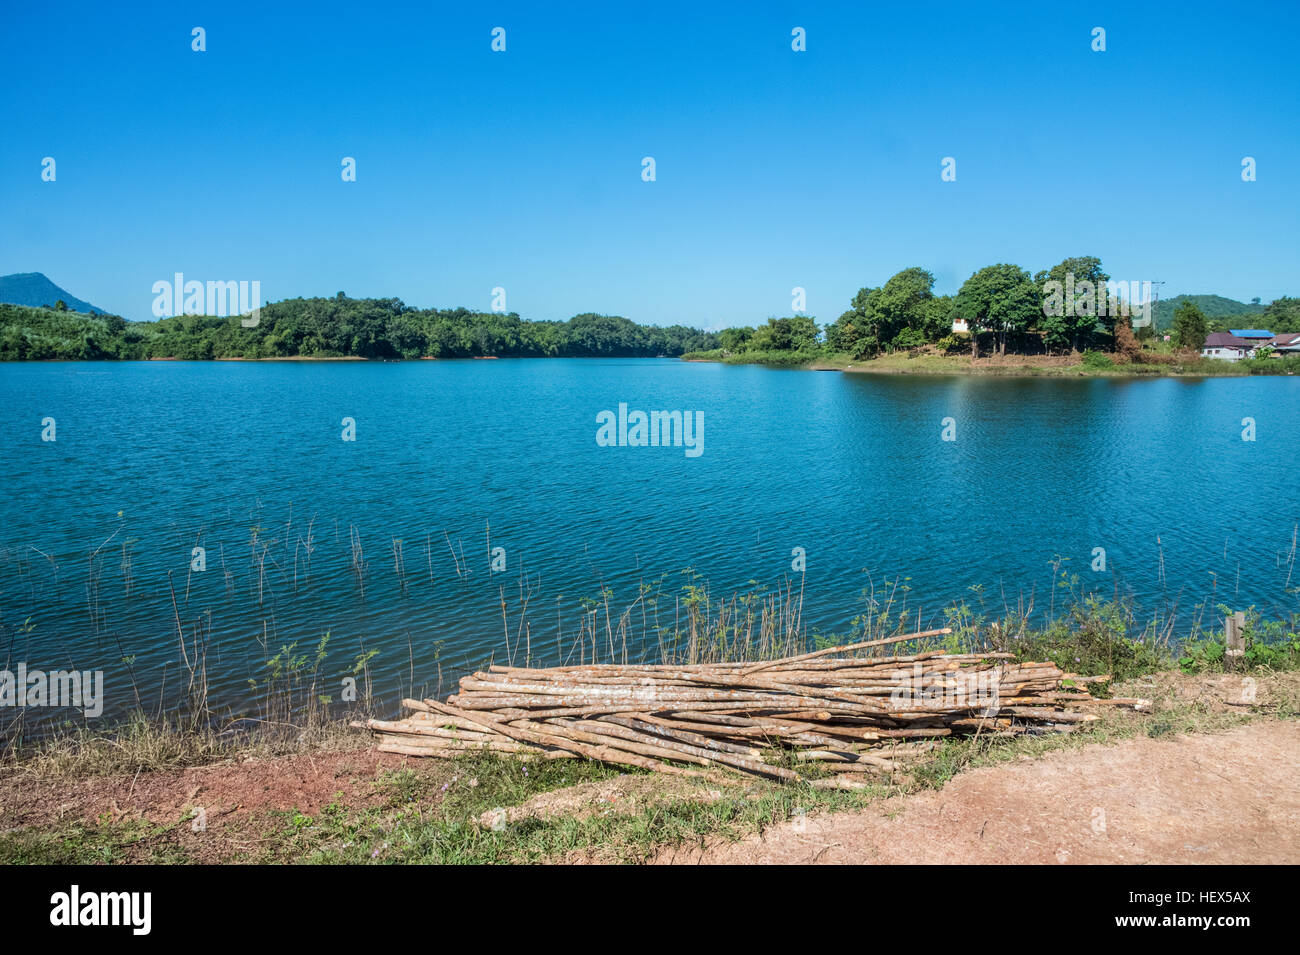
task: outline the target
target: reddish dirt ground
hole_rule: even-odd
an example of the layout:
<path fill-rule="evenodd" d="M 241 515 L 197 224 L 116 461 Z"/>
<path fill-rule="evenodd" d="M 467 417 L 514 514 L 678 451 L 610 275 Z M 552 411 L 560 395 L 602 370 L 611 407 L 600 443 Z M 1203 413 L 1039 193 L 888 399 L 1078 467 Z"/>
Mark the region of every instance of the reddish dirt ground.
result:
<path fill-rule="evenodd" d="M 1255 723 L 1223 734 L 1170 738 L 1143 738 L 1055 753 L 1034 760 L 962 772 L 941 790 L 888 801 L 877 810 L 814 816 L 771 827 L 761 836 L 706 848 L 663 852 L 658 863 L 804 864 L 815 863 L 883 864 L 1052 863 L 1295 864 L 1300 856 L 1300 722 Z"/>
<path fill-rule="evenodd" d="M 209 766 L 118 776 L 77 779 L 17 777 L 0 782 L 0 830 L 70 820 L 94 821 L 106 815 L 117 818 L 143 818 L 155 823 L 174 822 L 188 816 L 194 807 L 204 807 L 210 820 L 244 816 L 261 810 L 294 808 L 314 814 L 341 792 L 351 805 L 372 805 L 380 801 L 372 784 L 378 770 L 406 765 L 404 758 L 379 753 L 371 748 L 218 763 Z"/>

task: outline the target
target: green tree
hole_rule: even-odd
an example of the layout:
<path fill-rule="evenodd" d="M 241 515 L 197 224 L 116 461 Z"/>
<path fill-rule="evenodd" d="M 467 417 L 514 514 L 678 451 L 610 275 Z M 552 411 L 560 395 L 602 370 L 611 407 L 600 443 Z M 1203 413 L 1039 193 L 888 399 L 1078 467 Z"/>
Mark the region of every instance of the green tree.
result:
<path fill-rule="evenodd" d="M 826 330 L 827 343 L 832 351 L 852 353 L 857 357 L 867 357 L 886 349 L 914 347 L 938 339 L 951 330 L 951 299 L 936 299 L 933 293 L 934 276 L 928 271 L 918 267 L 909 267 L 895 274 L 880 288 L 861 288 L 851 301 L 850 308 Z"/>
<path fill-rule="evenodd" d="M 1114 311 L 1119 302 L 1110 300 L 1107 285 L 1110 277 L 1103 269 L 1099 258 L 1091 256 L 1069 257 L 1050 269 L 1037 273 L 1033 280 L 1044 297 L 1042 310 L 1036 321 L 1037 327 L 1043 332 L 1045 345 L 1050 349 L 1063 349 L 1068 346 L 1071 351 L 1077 351 L 1082 337 L 1089 336 L 1100 323 L 1110 330 L 1114 324 Z"/>
<path fill-rule="evenodd" d="M 972 335 L 972 358 L 978 354 L 978 335 L 982 332 L 994 333 L 998 354 L 1005 354 L 1008 335 L 1024 331 L 1032 326 L 1041 312 L 1038 289 L 1027 271 L 1013 264 L 998 264 L 982 268 L 965 281 L 956 298 L 955 312 L 969 321 Z"/>
<path fill-rule="evenodd" d="M 796 352 L 816 349 L 819 330 L 814 319 L 807 316 L 794 316 L 792 317 L 769 318 L 767 324 L 757 328 L 749 342 L 748 351 L 787 351 Z"/>
<path fill-rule="evenodd" d="M 929 339 L 931 331 L 934 276 L 927 270 L 917 267 L 910 267 L 897 273 L 886 282 L 876 300 L 877 312 L 880 321 L 878 335 L 882 341 L 887 341 L 892 348 L 916 347 Z"/>
<path fill-rule="evenodd" d="M 861 288 L 851 301 L 850 306 L 827 330 L 827 344 L 833 352 L 846 352 L 858 357 L 869 357 L 878 353 L 883 348 L 880 336 L 881 320 L 879 306 L 880 288 Z"/>
<path fill-rule="evenodd" d="M 1272 301 L 1266 308 L 1260 317 L 1260 326 L 1276 333 L 1300 332 L 1300 298 L 1284 296 Z"/>
<path fill-rule="evenodd" d="M 1199 307 L 1190 301 L 1183 301 L 1176 310 L 1171 328 L 1171 340 L 1176 348 L 1198 350 L 1203 349 L 1206 338 L 1208 326 L 1207 319 Z"/>
<path fill-rule="evenodd" d="M 721 348 L 729 352 L 739 352 L 745 349 L 754 334 L 754 329 L 749 327 L 742 326 L 728 328 L 719 332 L 717 337 Z"/>
<path fill-rule="evenodd" d="M 922 326 L 924 330 L 926 341 L 935 342 L 951 335 L 955 297 L 948 295 L 931 297 L 922 305 Z"/>

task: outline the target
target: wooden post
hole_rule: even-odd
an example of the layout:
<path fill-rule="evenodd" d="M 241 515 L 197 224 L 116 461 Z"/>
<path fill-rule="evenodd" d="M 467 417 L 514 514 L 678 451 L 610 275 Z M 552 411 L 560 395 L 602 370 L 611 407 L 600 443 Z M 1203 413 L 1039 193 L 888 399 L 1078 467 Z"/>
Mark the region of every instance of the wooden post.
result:
<path fill-rule="evenodd" d="M 1244 643 L 1244 634 L 1245 616 L 1244 612 L 1239 611 L 1225 618 L 1225 654 L 1224 661 L 1226 670 L 1235 670 L 1240 668 L 1244 661 L 1245 648 Z"/>

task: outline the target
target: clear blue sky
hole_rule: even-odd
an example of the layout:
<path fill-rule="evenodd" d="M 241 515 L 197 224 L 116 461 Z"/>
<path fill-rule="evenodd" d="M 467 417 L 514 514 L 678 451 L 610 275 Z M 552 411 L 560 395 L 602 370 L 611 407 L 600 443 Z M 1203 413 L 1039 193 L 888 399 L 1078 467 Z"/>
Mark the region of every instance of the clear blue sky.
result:
<path fill-rule="evenodd" d="M 6 4 L 0 36 L 0 272 L 41 271 L 75 295 L 132 319 L 149 319 L 153 283 L 182 271 L 188 279 L 261 281 L 263 302 L 301 295 L 398 296 L 411 305 L 490 308 L 492 287 L 506 287 L 509 308 L 528 318 L 565 318 L 585 310 L 714 328 L 790 313 L 790 288 L 806 287 L 809 313 L 833 321 L 856 290 L 914 264 L 932 270 L 940 292 L 954 292 L 976 267 L 1007 260 L 1037 271 L 1069 255 L 1099 255 L 1114 279 L 1164 279 L 1163 295 L 1214 292 L 1245 300 L 1300 292 L 1300 4 L 1097 3 L 917 4 L 708 4 L 308 4 L 230 3 Z M 1257 158 L 1258 181 L 1241 182 L 1241 157 Z M 940 182 L 942 157 L 957 158 L 957 182 Z M 358 182 L 341 182 L 342 157 L 357 158 Z M 56 157 L 57 182 L 40 182 L 42 157 Z M 207 29 L 207 52 L 191 52 L 191 27 Z M 507 29 L 507 52 L 490 51 L 492 27 Z M 1090 50 L 1092 27 L 1107 29 L 1107 52 Z M 792 27 L 807 29 L 807 52 L 791 51 Z M 641 181 L 641 158 L 656 158 L 657 182 Z"/>

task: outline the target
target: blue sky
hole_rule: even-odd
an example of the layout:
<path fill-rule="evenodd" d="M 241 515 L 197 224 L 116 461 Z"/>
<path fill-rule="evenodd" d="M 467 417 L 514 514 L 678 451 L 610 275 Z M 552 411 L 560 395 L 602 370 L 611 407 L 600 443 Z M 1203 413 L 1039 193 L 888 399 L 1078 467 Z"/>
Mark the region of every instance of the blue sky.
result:
<path fill-rule="evenodd" d="M 1163 280 L 1162 294 L 1214 292 L 1245 300 L 1300 293 L 1300 5 L 1163 3 L 941 4 L 639 4 L 255 4 L 10 4 L 0 38 L 4 132 L 0 147 L 0 272 L 42 271 L 73 294 L 132 319 L 149 319 L 153 283 L 179 272 L 199 280 L 260 280 L 263 302 L 301 295 L 398 296 L 411 305 L 489 308 L 496 285 L 524 318 L 562 319 L 585 310 L 714 328 L 790 313 L 791 287 L 806 287 L 809 313 L 833 321 L 856 290 L 914 264 L 935 272 L 938 292 L 954 292 L 977 267 L 1007 260 L 1036 271 L 1071 255 L 1099 255 L 1113 278 Z M 1241 157 L 1256 157 L 1258 181 L 1241 182 Z M 41 159 L 56 158 L 57 182 L 41 183 Z M 357 182 L 340 180 L 342 157 L 356 157 Z M 957 159 L 957 181 L 940 181 L 942 157 Z M 641 157 L 656 158 L 657 181 L 641 181 Z M 1106 53 L 1090 50 L 1092 27 L 1106 28 Z M 506 28 L 507 52 L 490 51 L 494 26 Z M 807 29 L 807 52 L 790 50 L 794 26 Z M 206 28 L 207 52 L 191 51 L 193 26 Z"/>

